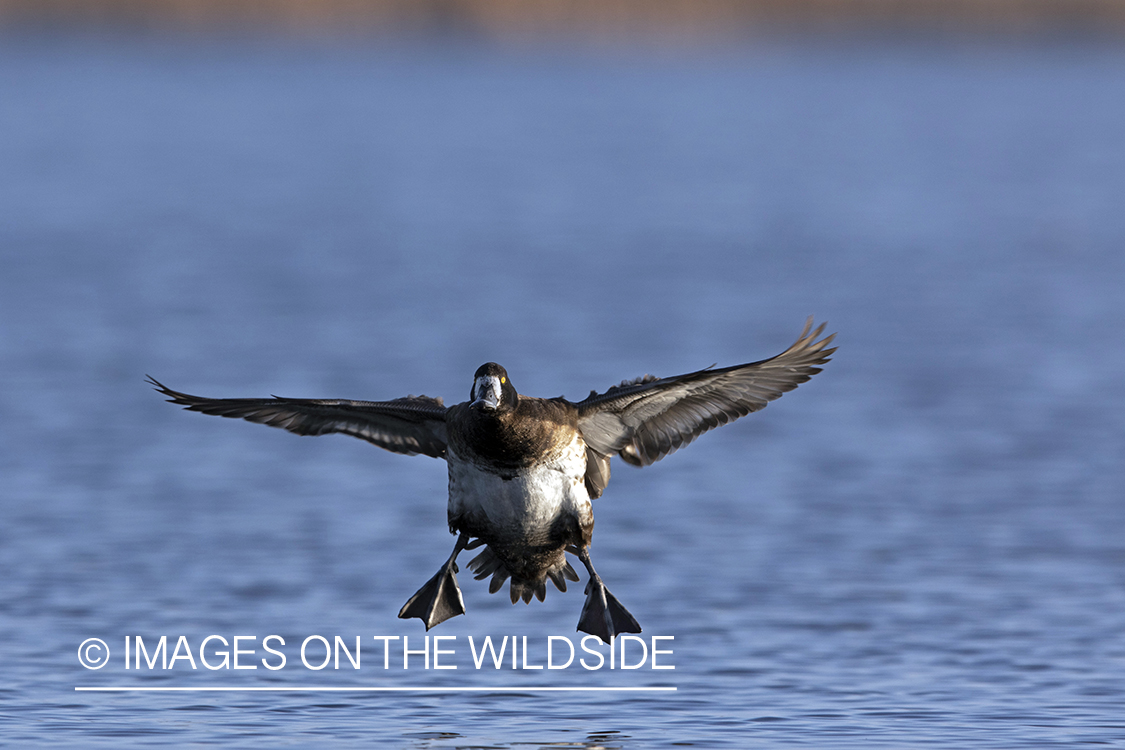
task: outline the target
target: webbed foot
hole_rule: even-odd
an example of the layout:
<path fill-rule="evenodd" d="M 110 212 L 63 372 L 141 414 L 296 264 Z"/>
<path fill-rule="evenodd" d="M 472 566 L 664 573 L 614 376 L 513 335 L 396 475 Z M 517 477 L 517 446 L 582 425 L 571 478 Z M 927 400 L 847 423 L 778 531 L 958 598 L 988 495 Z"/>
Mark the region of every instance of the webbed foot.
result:
<path fill-rule="evenodd" d="M 577 630 L 596 636 L 606 643 L 619 633 L 642 633 L 640 625 L 631 614 L 607 589 L 593 567 L 586 548 L 579 548 L 576 553 L 589 572 L 590 578 L 586 588 L 587 598 L 582 610 Z"/>
<path fill-rule="evenodd" d="M 423 622 L 427 630 L 446 620 L 465 613 L 463 598 L 455 575 L 458 570 L 455 560 L 459 552 L 467 546 L 467 536 L 462 534 L 459 538 L 454 550 L 450 557 L 437 574 L 413 595 L 401 609 L 398 617 L 403 619 L 418 618 Z"/>

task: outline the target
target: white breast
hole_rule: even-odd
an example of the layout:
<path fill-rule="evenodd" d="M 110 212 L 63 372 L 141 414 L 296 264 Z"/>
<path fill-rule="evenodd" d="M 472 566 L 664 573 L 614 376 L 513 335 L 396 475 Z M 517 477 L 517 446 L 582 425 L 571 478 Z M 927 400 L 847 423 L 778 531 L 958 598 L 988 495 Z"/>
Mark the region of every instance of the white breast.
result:
<path fill-rule="evenodd" d="M 514 535 L 531 542 L 546 537 L 548 529 L 560 514 L 572 514 L 582 519 L 592 512 L 584 481 L 586 462 L 585 445 L 577 434 L 566 448 L 547 460 L 522 470 L 510 479 L 505 479 L 473 462 L 456 455 L 451 449 L 447 454 L 449 473 L 449 510 L 451 517 L 466 516 L 488 526 L 505 535 Z"/>

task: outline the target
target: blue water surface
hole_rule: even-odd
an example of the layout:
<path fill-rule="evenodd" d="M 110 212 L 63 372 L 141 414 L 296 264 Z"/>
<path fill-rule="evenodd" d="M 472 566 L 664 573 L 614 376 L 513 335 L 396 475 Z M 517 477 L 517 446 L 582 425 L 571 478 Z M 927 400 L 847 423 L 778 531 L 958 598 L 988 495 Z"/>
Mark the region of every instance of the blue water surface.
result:
<path fill-rule="evenodd" d="M 705 49 L 485 43 L 446 39 L 403 43 L 7 31 L 0 43 L 0 744 L 16 746 L 607 747 L 1039 748 L 1125 744 L 1125 346 L 1125 48 L 1114 41 L 791 37 Z M 423 639 L 420 623 L 396 619 L 398 608 L 449 554 L 444 463 L 389 454 L 347 437 L 308 438 L 177 410 L 142 383 L 147 372 L 176 388 L 204 395 L 387 398 L 420 393 L 462 401 L 481 362 L 502 362 L 523 394 L 579 398 L 627 378 L 761 359 L 785 349 L 811 313 L 839 332 L 839 352 L 823 373 L 782 400 L 643 471 L 619 464 L 596 510 L 593 557 L 608 585 L 652 635 L 671 636 L 673 670 L 473 668 L 467 638 L 526 636 L 540 665 L 549 636 L 575 636 L 582 586 L 515 608 L 461 571 L 468 614 L 438 626 L 458 670 L 383 669 L 375 634 Z M 281 637 L 289 659 L 284 670 L 124 669 L 125 636 L 185 638 L 194 650 L 209 635 L 235 637 Z M 88 693 L 79 687 L 473 687 L 481 692 Z M 363 668 L 305 669 L 298 645 L 309 635 L 363 639 Z M 84 670 L 76 649 L 96 636 L 113 652 L 108 668 Z M 532 692 L 548 687 L 675 687 L 675 692 Z"/>

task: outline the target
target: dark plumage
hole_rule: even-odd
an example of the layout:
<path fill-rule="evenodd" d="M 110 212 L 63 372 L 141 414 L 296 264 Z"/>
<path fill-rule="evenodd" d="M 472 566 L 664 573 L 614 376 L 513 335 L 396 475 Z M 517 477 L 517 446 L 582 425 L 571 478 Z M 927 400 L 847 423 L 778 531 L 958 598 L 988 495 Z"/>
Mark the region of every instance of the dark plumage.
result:
<path fill-rule="evenodd" d="M 158 391 L 190 410 L 280 427 L 301 435 L 348 434 L 397 453 L 446 458 L 450 474 L 449 526 L 459 539 L 447 563 L 401 610 L 400 617 L 419 617 L 428 628 L 464 611 L 454 561 L 461 550 L 488 545 L 469 565 L 478 579 L 491 576 L 490 592 L 496 592 L 509 578 L 512 602 L 544 597 L 548 578 L 564 592 L 567 580 L 579 580 L 564 553 L 576 554 L 591 576 L 578 629 L 608 639 L 620 632 L 640 632 L 640 626 L 603 585 L 588 556 L 594 516 L 588 499 L 600 497 L 610 480 L 610 460 L 615 456 L 634 466 L 647 466 L 691 442 L 702 433 L 760 409 L 820 371 L 835 349 L 827 348 L 835 334 L 820 339 L 824 325 L 811 332 L 811 317 L 797 341 L 783 353 L 765 360 L 724 368 L 711 368 L 668 378 L 641 377 L 572 403 L 563 398 L 541 399 L 519 395 L 502 367 L 490 362 L 476 371 L 469 401 L 446 408 L 440 399 L 417 395 L 382 402 L 298 399 L 211 399 L 177 392 L 149 378 Z"/>

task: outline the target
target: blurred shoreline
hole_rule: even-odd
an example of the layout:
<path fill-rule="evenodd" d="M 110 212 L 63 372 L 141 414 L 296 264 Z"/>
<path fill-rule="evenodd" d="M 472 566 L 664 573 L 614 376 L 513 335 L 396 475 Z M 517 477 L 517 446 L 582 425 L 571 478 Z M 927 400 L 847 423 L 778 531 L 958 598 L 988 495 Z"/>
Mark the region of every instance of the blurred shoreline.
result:
<path fill-rule="evenodd" d="M 342 32 L 449 29 L 504 36 L 559 32 L 600 35 L 634 33 L 693 37 L 736 34 L 776 26 L 827 28 L 902 28 L 926 30 L 1021 32 L 1037 33 L 1074 30 L 1119 34 L 1125 30 L 1125 3 L 1121 0 L 694 0 L 549 0 L 527 3 L 510 0 L 0 0 L 0 28 L 27 25 L 124 25 L 138 27 L 202 29 L 236 27 Z"/>

